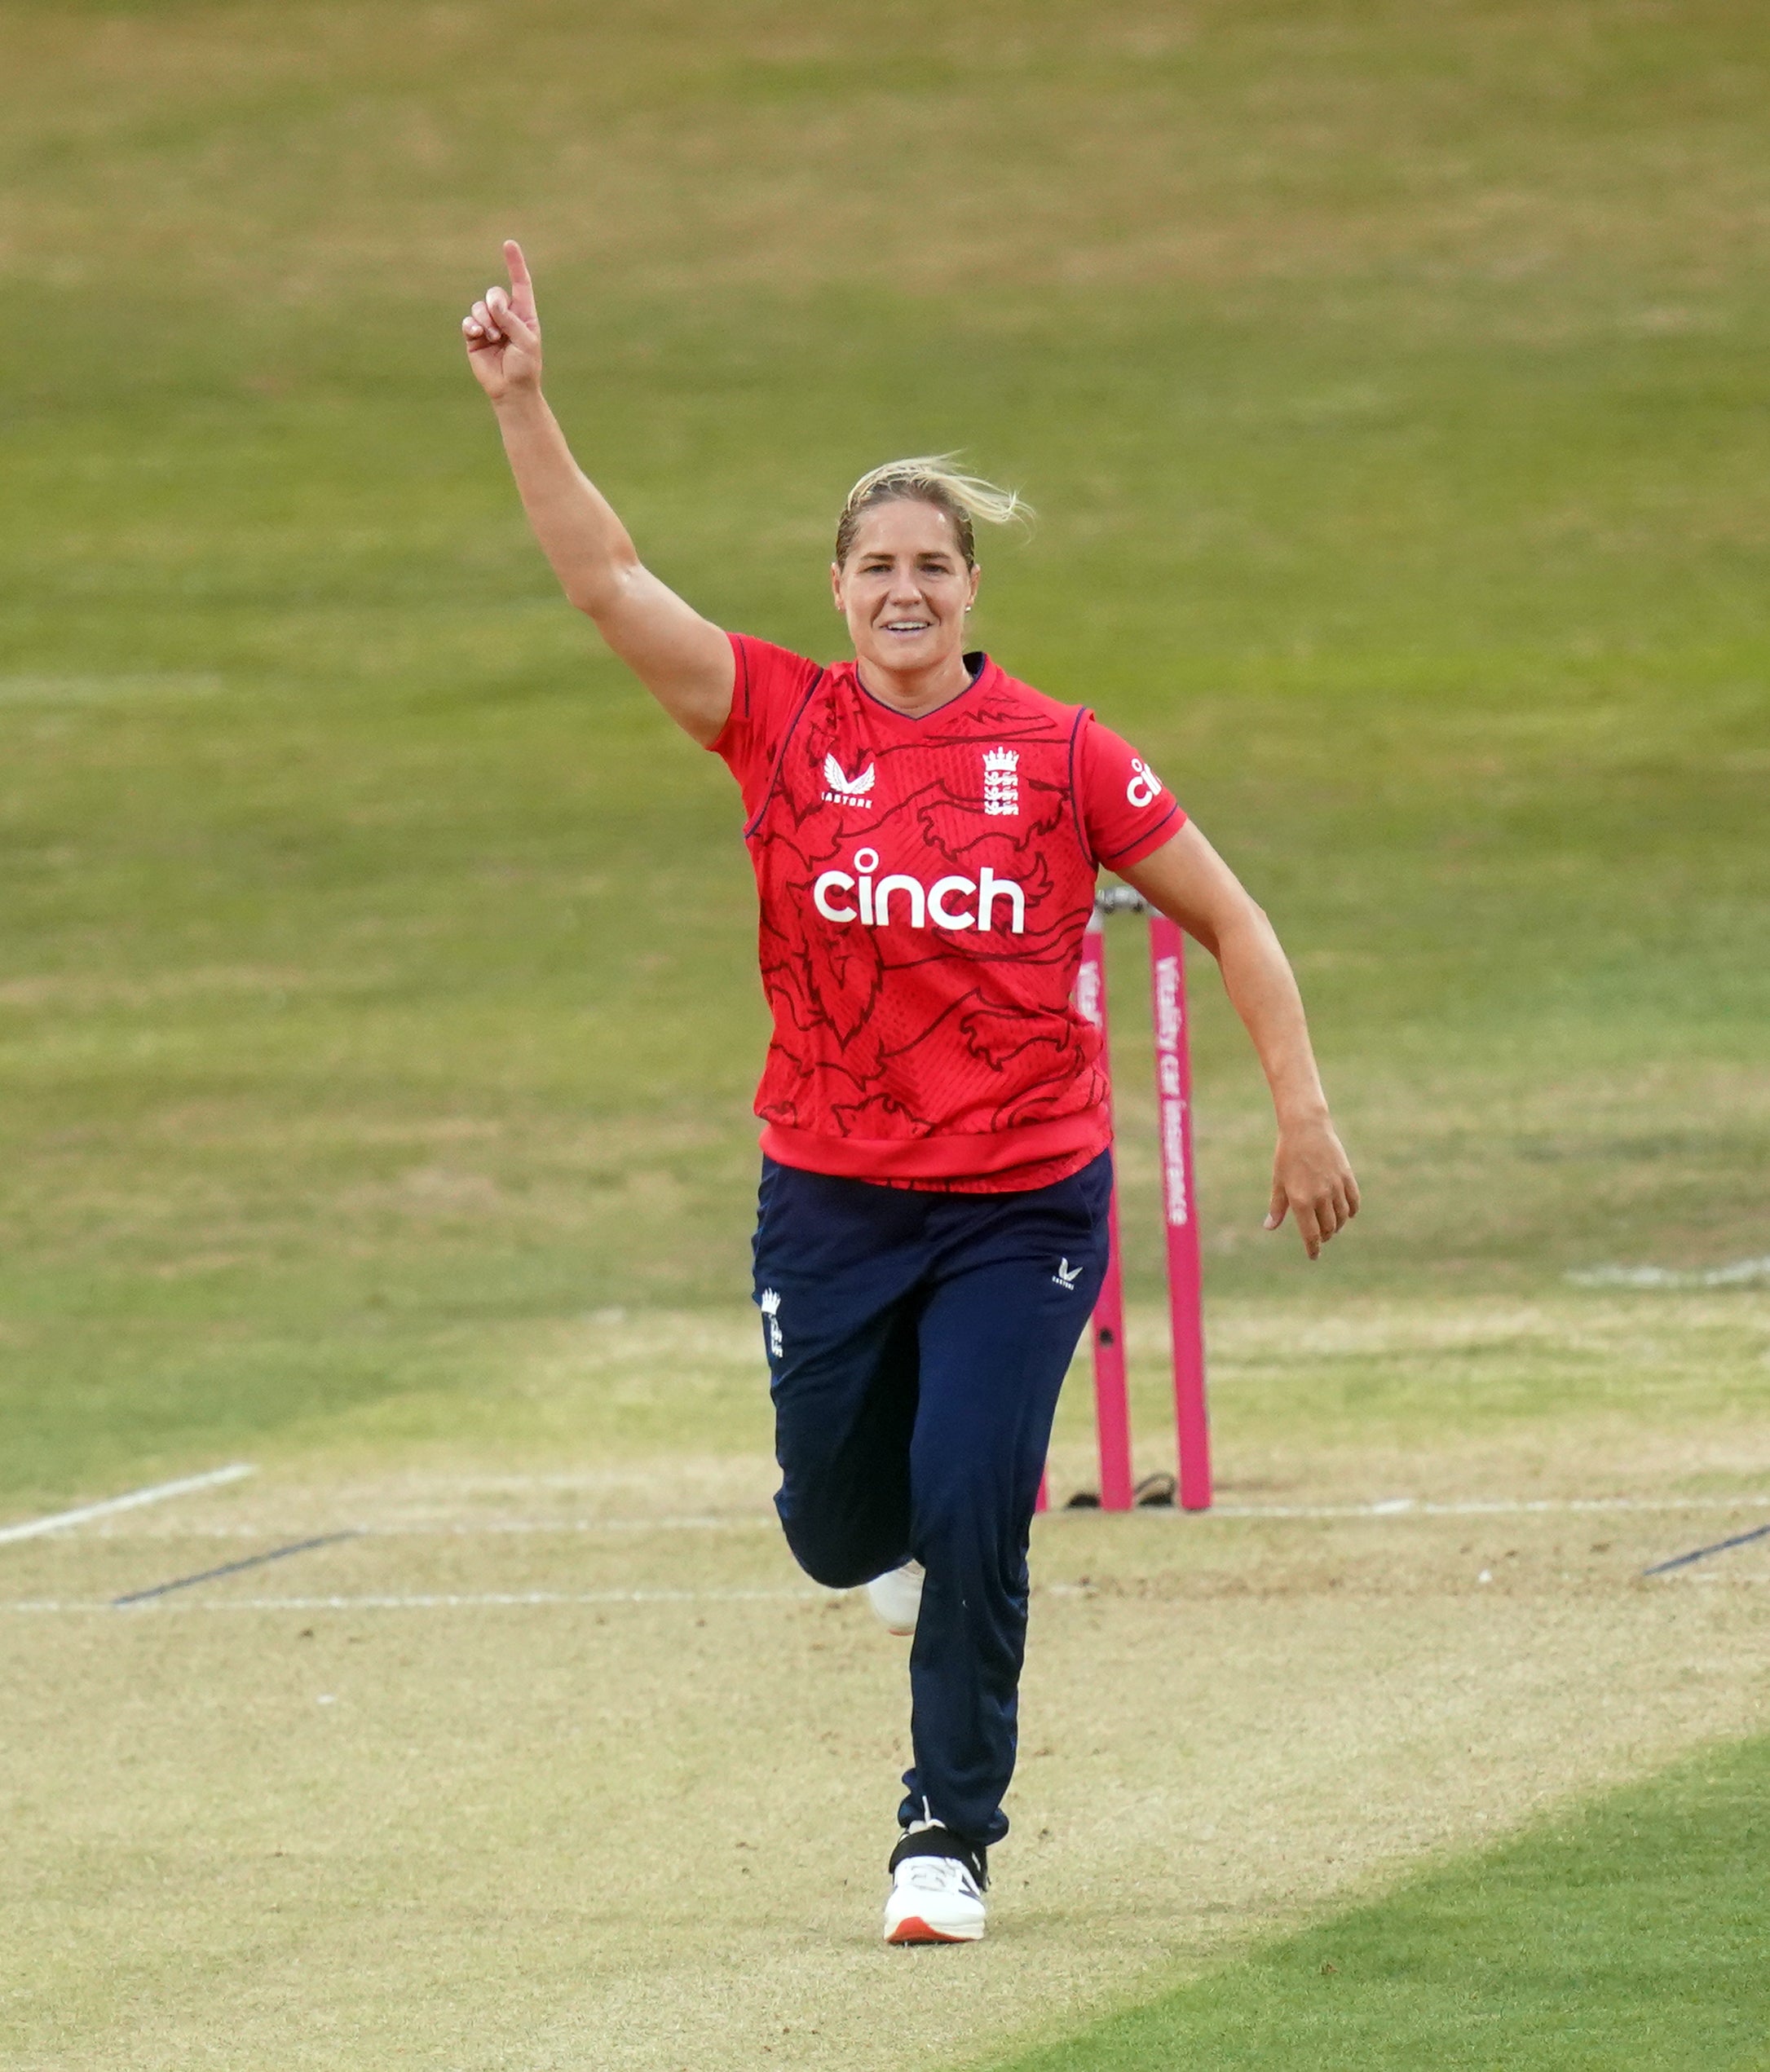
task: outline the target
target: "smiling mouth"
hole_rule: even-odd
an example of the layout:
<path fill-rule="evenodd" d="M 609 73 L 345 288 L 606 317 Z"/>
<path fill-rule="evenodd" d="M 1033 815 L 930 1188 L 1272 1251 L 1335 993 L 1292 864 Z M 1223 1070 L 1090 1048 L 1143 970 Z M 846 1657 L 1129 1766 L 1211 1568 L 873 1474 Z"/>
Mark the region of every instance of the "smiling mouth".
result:
<path fill-rule="evenodd" d="M 933 622 L 922 620 L 902 621 L 894 620 L 885 623 L 883 630 L 889 633 L 901 635 L 911 635 L 930 630 Z"/>

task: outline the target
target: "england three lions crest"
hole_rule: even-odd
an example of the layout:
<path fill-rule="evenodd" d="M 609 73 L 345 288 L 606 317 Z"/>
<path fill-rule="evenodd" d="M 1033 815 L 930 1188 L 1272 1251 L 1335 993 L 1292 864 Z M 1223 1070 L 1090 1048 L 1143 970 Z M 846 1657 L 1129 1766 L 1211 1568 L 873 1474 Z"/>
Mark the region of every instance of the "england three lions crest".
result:
<path fill-rule="evenodd" d="M 983 811 L 988 816 L 1017 816 L 1020 811 L 1017 752 L 998 747 L 983 752 Z"/>

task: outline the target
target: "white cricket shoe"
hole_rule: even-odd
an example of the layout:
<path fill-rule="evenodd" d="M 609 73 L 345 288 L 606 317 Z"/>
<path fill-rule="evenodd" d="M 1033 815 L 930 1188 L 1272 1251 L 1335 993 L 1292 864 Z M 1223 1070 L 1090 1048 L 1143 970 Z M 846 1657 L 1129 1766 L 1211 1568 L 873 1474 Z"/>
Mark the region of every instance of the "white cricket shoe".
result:
<path fill-rule="evenodd" d="M 872 1610 L 890 1633 L 901 1638 L 912 1635 L 916 1630 L 922 1597 L 925 1572 L 921 1565 L 912 1559 L 898 1567 L 872 1580 L 864 1586 Z"/>
<path fill-rule="evenodd" d="M 962 1942 L 982 1939 L 985 1931 L 986 1909 L 982 1894 L 987 1883 L 986 1851 L 968 1845 L 938 1823 L 915 1823 L 894 1849 L 889 1866 L 893 1882 L 884 1913 L 883 1935 L 886 1942 L 901 1946 Z"/>

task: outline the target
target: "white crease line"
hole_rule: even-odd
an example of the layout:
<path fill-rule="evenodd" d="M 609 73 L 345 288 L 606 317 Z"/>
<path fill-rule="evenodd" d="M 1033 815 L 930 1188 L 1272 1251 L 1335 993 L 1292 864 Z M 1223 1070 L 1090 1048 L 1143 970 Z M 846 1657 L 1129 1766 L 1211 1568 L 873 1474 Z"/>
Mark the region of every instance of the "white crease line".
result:
<path fill-rule="evenodd" d="M 1367 1519 L 1640 1512 L 1731 1511 L 1770 1507 L 1770 1494 L 1749 1492 L 1734 1496 L 1652 1498 L 1479 1500 L 1450 1503 L 1397 1497 L 1356 1506 L 1245 1506 L 1220 1503 L 1204 1514 L 1185 1514 L 1163 1508 L 1139 1510 L 1139 1517 L 1232 1519 L 1239 1520 Z M 494 1519 L 482 1521 L 348 1521 L 348 1529 L 363 1537 L 462 1537 L 644 1533 L 675 1532 L 775 1532 L 778 1520 L 770 1514 L 735 1515 L 676 1515 L 655 1519 Z M 253 1472 L 249 1467 L 237 1467 L 142 1492 L 0 1532 L 0 1540 L 22 1538 L 76 1524 L 86 1518 L 135 1506 Z M 135 1542 L 154 1540 L 259 1540 L 279 1528 L 263 1521 L 183 1525 L 158 1522 L 136 1529 L 106 1528 L 85 1536 L 87 1541 Z M 1097 1518 L 1097 1510 L 1070 1512 L 1061 1509 L 1044 1514 L 1048 1519 Z M 285 1521 L 289 1531 L 311 1529 L 313 1519 Z"/>
<path fill-rule="evenodd" d="M 1740 1260 L 1715 1268 L 1683 1270 L 1651 1266 L 1627 1266 L 1611 1264 L 1569 1271 L 1563 1278 L 1579 1286 L 1684 1290 L 1737 1286 L 1770 1281 L 1770 1255 Z"/>
<path fill-rule="evenodd" d="M 1770 1495 L 1747 1493 L 1732 1497 L 1646 1499 L 1637 1498 L 1504 1500 L 1437 1502 L 1395 1498 L 1369 1505 L 1333 1506 L 1244 1506 L 1218 1505 L 1205 1515 L 1241 1519 L 1317 1519 L 1500 1515 L 1609 1512 L 1661 1512 L 1762 1508 L 1770 1505 Z M 1092 1510 L 1079 1515 L 1096 1516 Z"/>
<path fill-rule="evenodd" d="M 1485 1500 L 1445 1502 L 1397 1497 L 1357 1506 L 1242 1506 L 1220 1503 L 1203 1514 L 1181 1514 L 1164 1507 L 1139 1510 L 1142 1517 L 1300 1519 L 1368 1519 L 1631 1512 L 1725 1511 L 1770 1507 L 1770 1494 L 1748 1492 L 1737 1496 L 1650 1498 Z M 655 1532 L 775 1532 L 779 1523 L 772 1513 L 737 1515 L 682 1515 L 651 1519 L 515 1519 L 369 1522 L 359 1519 L 342 1523 L 363 1537 L 458 1537 L 645 1533 Z M 280 1529 L 293 1532 L 318 1528 L 313 1519 L 288 1518 L 280 1527 L 262 1521 L 182 1525 L 157 1522 L 136 1529 L 105 1528 L 85 1536 L 88 1540 L 135 1542 L 147 1540 L 260 1539 Z M 1063 1508 L 1044 1514 L 1048 1519 L 1098 1518 L 1100 1512 L 1092 1508 L 1071 1514 Z"/>
<path fill-rule="evenodd" d="M 0 1613 L 72 1613 L 128 1611 L 133 1615 L 198 1611 L 245 1611 L 597 1606 L 631 1604 L 734 1603 L 813 1600 L 845 1594 L 819 1589 L 796 1588 L 702 1591 L 655 1589 L 572 1593 L 541 1591 L 502 1593 L 336 1595 L 320 1597 L 231 1598 L 159 1599 L 150 1603 L 119 1607 L 107 1600 L 24 1600 L 0 1602 Z"/>
<path fill-rule="evenodd" d="M 364 1536 L 463 1536 L 537 1534 L 638 1533 L 655 1532 L 777 1529 L 779 1521 L 771 1514 L 734 1517 L 691 1516 L 640 1519 L 494 1519 L 482 1521 L 397 1521 L 379 1523 L 351 1520 L 348 1528 Z M 137 1530 L 105 1528 L 86 1536 L 90 1540 L 201 1539 L 260 1538 L 279 1529 L 296 1531 L 311 1528 L 312 1519 L 286 1521 L 282 1528 L 263 1522 L 214 1523 L 187 1527 L 155 1524 Z"/>
<path fill-rule="evenodd" d="M 580 1492 L 626 1489 L 645 1486 L 647 1478 L 637 1475 L 617 1475 L 586 1471 L 551 1475 L 415 1475 L 397 1478 L 383 1486 L 389 1493 L 421 1496 L 429 1492 L 478 1493 L 518 1492 L 536 1488 Z M 736 1478 L 722 1478 L 722 1487 L 732 1488 Z M 694 1477 L 678 1475 L 678 1480 L 692 1483 Z"/>
<path fill-rule="evenodd" d="M 0 1528 L 0 1544 L 22 1541 L 72 1527 L 98 1517 L 161 1501 L 179 1495 L 237 1481 L 256 1471 L 250 1464 L 237 1463 L 214 1470 L 138 1489 L 109 1499 Z"/>

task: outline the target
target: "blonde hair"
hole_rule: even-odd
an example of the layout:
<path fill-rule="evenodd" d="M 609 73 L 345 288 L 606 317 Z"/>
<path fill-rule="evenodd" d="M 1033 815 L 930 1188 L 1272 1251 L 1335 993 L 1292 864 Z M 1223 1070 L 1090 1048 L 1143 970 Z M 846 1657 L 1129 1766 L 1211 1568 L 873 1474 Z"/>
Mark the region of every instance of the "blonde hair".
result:
<path fill-rule="evenodd" d="M 863 474 L 850 491 L 840 515 L 836 535 L 835 558 L 838 566 L 845 565 L 852 552 L 861 517 L 885 503 L 903 500 L 925 501 L 944 513 L 951 521 L 966 566 L 976 566 L 974 525 L 978 521 L 995 524 L 1029 522 L 1035 514 L 1017 493 L 960 471 L 954 465 L 960 456 L 952 453 L 911 457 L 888 462 Z"/>

